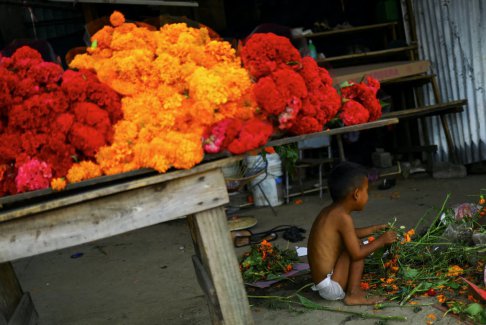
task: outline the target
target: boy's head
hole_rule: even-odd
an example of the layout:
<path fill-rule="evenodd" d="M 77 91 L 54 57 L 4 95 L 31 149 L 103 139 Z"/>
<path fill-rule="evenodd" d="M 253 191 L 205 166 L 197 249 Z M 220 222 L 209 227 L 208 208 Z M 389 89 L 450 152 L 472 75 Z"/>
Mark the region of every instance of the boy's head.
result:
<path fill-rule="evenodd" d="M 357 164 L 349 162 L 342 162 L 333 168 L 328 179 L 328 185 L 331 197 L 334 202 L 339 202 L 344 200 L 351 194 L 360 194 L 359 191 L 366 190 L 366 198 L 367 202 L 367 189 L 362 188 L 367 185 L 368 176 L 365 168 Z M 354 192 L 358 191 L 358 193 Z"/>

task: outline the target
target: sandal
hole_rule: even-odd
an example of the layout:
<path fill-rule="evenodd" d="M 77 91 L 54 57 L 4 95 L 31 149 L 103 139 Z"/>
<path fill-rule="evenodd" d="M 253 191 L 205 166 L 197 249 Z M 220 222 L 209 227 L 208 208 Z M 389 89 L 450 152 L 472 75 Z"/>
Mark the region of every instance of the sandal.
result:
<path fill-rule="evenodd" d="M 306 238 L 302 234 L 306 232 L 306 230 L 302 228 L 296 226 L 286 225 L 281 225 L 273 228 L 266 232 L 267 233 L 274 232 L 278 233 L 279 232 L 283 232 L 283 238 L 293 243 L 301 241 Z"/>
<path fill-rule="evenodd" d="M 253 234 L 250 230 L 242 230 L 238 231 L 231 231 L 231 235 L 233 240 L 234 247 L 240 247 L 257 244 L 261 243 L 264 240 L 269 241 L 273 241 L 278 238 L 278 234 L 275 232 L 265 232 Z"/>

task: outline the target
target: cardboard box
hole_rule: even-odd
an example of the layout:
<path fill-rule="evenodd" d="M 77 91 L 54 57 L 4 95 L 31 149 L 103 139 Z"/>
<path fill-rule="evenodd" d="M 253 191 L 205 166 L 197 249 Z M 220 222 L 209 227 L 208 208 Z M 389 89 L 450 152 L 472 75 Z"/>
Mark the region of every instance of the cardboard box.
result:
<path fill-rule="evenodd" d="M 389 80 L 426 73 L 430 67 L 430 62 L 426 60 L 422 60 L 418 61 L 398 61 L 375 64 L 357 66 L 340 68 L 329 70 L 335 87 L 345 81 L 353 81 L 357 82 L 361 81 L 364 76 L 369 75 L 381 81 Z"/>

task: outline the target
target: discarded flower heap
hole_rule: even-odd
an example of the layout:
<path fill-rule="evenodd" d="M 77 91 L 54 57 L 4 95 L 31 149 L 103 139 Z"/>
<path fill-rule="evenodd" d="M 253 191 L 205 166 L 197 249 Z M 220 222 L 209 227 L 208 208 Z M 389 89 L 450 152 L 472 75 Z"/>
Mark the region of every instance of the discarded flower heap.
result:
<path fill-rule="evenodd" d="M 210 39 L 207 29 L 190 28 L 183 24 L 166 24 L 156 32 L 126 22 L 122 14 L 115 12 L 110 18 L 112 26 L 106 26 L 91 37 L 93 45 L 86 54 L 76 56 L 69 66 L 73 68 L 94 70 L 102 81 L 124 96 L 121 103 L 125 118 L 116 125 L 113 144 L 101 148 L 95 157 L 104 174 L 115 174 L 147 166 L 163 173 L 172 167 L 183 169 L 191 168 L 203 159 L 203 135 L 208 136 L 204 144 L 207 152 L 218 152 L 222 143 L 221 136 L 227 129 L 223 124 L 214 136 L 205 130 L 219 121 L 229 124 L 237 123 L 239 128 L 230 128 L 234 138 L 225 142 L 237 154 L 263 145 L 273 131 L 271 125 L 254 118 L 256 107 L 251 91 L 251 80 L 229 43 Z M 236 143 L 230 146 L 233 140 L 244 144 Z"/>
<path fill-rule="evenodd" d="M 0 196 L 45 188 L 51 186 L 57 188 L 65 186 L 64 176 L 73 182 L 78 180 L 76 173 L 67 173 L 76 161 L 86 160 L 85 165 L 90 166 L 99 147 L 111 144 L 113 136 L 112 125 L 122 118 L 120 98 L 113 90 L 98 81 L 95 75 L 87 71 L 64 71 L 58 64 L 44 61 L 38 52 L 28 47 L 21 47 L 10 57 L 0 57 Z M 91 177 L 99 175 L 99 171 L 95 172 Z"/>
<path fill-rule="evenodd" d="M 296 251 L 292 249 L 281 250 L 264 239 L 262 242 L 251 246 L 251 250 L 244 254 L 240 262 L 240 269 L 245 282 L 249 283 L 261 280 L 271 280 L 280 278 L 282 274 L 290 271 L 294 268 L 292 265 L 298 261 L 298 257 Z"/>
<path fill-rule="evenodd" d="M 425 217 L 420 220 L 414 229 L 405 231 L 405 227 L 394 227 L 395 221 L 389 226 L 399 234 L 401 240 L 384 249 L 377 251 L 368 258 L 365 264 L 366 270 L 363 279 L 362 288 L 373 290 L 378 294 L 387 295 L 389 300 L 395 300 L 402 305 L 419 296 L 426 296 L 433 297 L 450 312 L 466 316 L 477 323 L 486 323 L 486 311 L 485 307 L 477 308 L 478 296 L 471 295 L 463 278 L 480 287 L 485 283 L 484 275 L 486 246 L 483 241 L 475 239 L 476 235 L 481 234 L 486 237 L 486 227 L 481 222 L 486 203 L 485 197 L 481 194 L 477 204 L 468 204 L 475 207 L 465 214 L 464 204 L 455 209 L 445 208 L 447 200 L 435 218 L 431 221 L 430 226 L 416 233 L 415 229 L 423 228 Z M 486 292 L 483 288 L 484 299 L 486 300 Z M 473 309 L 479 311 L 471 313 Z"/>
<path fill-rule="evenodd" d="M 247 68 L 255 82 L 253 90 L 259 107 L 273 120 L 280 130 L 287 130 L 294 134 L 302 134 L 322 131 L 325 124 L 335 117 L 341 106 L 341 98 L 336 89 L 332 87 L 332 80 L 327 71 L 323 68 L 318 67 L 314 59 L 307 57 L 302 58 L 297 50 L 288 39 L 271 33 L 265 34 L 255 34 L 250 37 L 243 48 L 241 54 L 243 65 Z"/>

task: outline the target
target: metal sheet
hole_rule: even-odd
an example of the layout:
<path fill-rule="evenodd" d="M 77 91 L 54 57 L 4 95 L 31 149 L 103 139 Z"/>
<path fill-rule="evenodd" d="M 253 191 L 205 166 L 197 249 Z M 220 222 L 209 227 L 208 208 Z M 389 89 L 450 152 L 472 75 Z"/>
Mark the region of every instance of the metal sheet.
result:
<path fill-rule="evenodd" d="M 468 98 L 468 105 L 464 112 L 448 117 L 457 150 L 458 155 L 462 163 L 471 163 L 486 160 L 486 96 L 485 92 L 486 58 L 486 32 L 485 28 L 486 16 L 486 1 L 482 0 L 413 0 L 420 54 L 421 58 L 430 60 L 432 72 L 437 74 L 440 89 L 443 101 Z M 448 160 L 447 143 L 439 119 L 435 117 L 429 119 L 429 125 L 431 141 L 439 145 L 438 160 Z M 425 96 L 426 103 L 431 104 L 435 102 L 431 88 L 426 91 Z"/>

